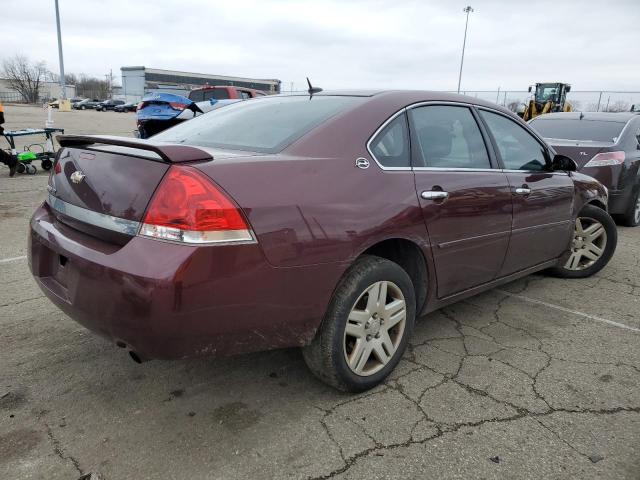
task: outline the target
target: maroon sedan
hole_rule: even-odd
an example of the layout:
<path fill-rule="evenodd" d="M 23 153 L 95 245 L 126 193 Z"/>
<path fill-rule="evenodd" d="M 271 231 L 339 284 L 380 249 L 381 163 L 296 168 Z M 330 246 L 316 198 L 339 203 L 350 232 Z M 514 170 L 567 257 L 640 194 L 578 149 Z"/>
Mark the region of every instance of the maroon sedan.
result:
<path fill-rule="evenodd" d="M 29 253 L 30 267 L 40 287 L 57 306 L 78 322 L 129 351 L 134 360 L 180 358 L 197 355 L 221 355 L 294 346 L 303 347 L 305 361 L 317 376 L 339 389 L 354 391 L 368 389 L 385 379 L 401 358 L 417 316 L 544 268 L 564 277 L 585 277 L 598 271 L 609 261 L 616 247 L 616 228 L 607 212 L 607 190 L 596 180 L 575 172 L 575 162 L 554 153 L 534 131 L 507 110 L 476 99 L 440 93 L 395 91 L 270 97 L 230 105 L 163 132 L 149 141 L 110 137 L 65 136 L 50 179 L 48 200 L 32 215 Z"/>

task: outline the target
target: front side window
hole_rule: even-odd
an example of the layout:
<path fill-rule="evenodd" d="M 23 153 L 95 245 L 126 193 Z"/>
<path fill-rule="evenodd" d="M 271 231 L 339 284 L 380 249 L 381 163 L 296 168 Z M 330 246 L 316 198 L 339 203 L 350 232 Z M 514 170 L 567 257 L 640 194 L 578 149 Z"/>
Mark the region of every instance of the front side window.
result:
<path fill-rule="evenodd" d="M 546 169 L 546 157 L 544 147 L 538 142 L 536 138 L 515 122 L 501 115 L 484 110 L 481 110 L 481 115 L 486 122 L 493 135 L 505 168 L 511 170 L 541 171 Z"/>
<path fill-rule="evenodd" d="M 371 153 L 382 166 L 389 168 L 410 167 L 409 138 L 406 116 L 402 113 L 385 126 L 376 136 L 371 142 L 370 147 Z"/>
<path fill-rule="evenodd" d="M 413 138 L 416 149 L 416 166 L 446 168 L 465 168 L 486 169 L 491 168 L 488 152 L 479 128 L 471 112 L 467 107 L 455 106 L 432 105 L 411 109 L 409 112 Z"/>

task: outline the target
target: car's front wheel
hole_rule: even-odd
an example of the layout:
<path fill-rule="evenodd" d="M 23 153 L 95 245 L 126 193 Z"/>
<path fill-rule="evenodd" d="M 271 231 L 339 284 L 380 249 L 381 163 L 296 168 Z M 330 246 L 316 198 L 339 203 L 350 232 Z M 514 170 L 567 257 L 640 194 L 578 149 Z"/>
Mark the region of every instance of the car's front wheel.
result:
<path fill-rule="evenodd" d="M 581 278 L 588 277 L 598 272 L 608 263 L 616 249 L 617 241 L 617 231 L 615 223 L 607 212 L 595 206 L 586 205 L 575 220 L 574 230 L 568 252 L 561 259 L 559 265 L 551 269 L 552 274 L 565 278 Z"/>
<path fill-rule="evenodd" d="M 347 271 L 335 291 L 321 326 L 311 344 L 303 349 L 303 356 L 311 371 L 323 381 L 340 390 L 354 392 L 367 390 L 381 383 L 398 363 L 405 349 L 413 328 L 415 316 L 415 296 L 413 284 L 407 273 L 398 264 L 382 258 L 373 256 L 363 256 Z"/>
<path fill-rule="evenodd" d="M 622 218 L 623 224 L 630 227 L 635 227 L 640 225 L 640 186 L 637 186 L 632 197 L 628 207 L 627 211 Z"/>

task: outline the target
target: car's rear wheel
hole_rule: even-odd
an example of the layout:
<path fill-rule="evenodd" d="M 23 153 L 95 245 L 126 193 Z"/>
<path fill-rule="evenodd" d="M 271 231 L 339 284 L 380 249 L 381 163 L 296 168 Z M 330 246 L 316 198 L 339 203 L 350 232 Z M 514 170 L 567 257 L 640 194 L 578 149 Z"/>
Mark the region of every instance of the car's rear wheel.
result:
<path fill-rule="evenodd" d="M 627 212 L 623 215 L 622 220 L 623 224 L 630 227 L 634 227 L 640 225 L 640 186 L 637 186 L 629 204 Z"/>
<path fill-rule="evenodd" d="M 311 371 L 323 381 L 340 390 L 354 392 L 367 390 L 381 383 L 398 363 L 405 349 L 413 328 L 415 316 L 415 296 L 413 284 L 407 273 L 396 263 L 376 256 L 363 256 L 348 270 L 336 289 L 321 326 L 311 344 L 303 349 L 303 356 Z"/>
<path fill-rule="evenodd" d="M 607 212 L 595 206 L 587 205 L 582 210 L 576 219 L 573 236 L 568 251 L 562 258 L 558 266 L 552 268 L 551 272 L 558 276 L 566 278 L 582 278 L 590 276 L 601 270 L 610 260 L 615 250 L 617 243 L 617 231 L 615 223 Z"/>

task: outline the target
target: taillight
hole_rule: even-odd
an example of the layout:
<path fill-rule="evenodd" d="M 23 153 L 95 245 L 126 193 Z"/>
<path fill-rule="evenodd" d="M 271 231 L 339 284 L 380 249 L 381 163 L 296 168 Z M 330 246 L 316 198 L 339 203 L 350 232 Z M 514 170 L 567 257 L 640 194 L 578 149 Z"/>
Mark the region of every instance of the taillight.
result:
<path fill-rule="evenodd" d="M 181 166 L 172 166 L 161 182 L 149 205 L 140 230 L 140 235 L 164 240 L 195 244 L 238 242 L 252 242 L 254 238 L 251 231 L 239 209 L 226 194 L 219 189 L 210 179 L 194 168 Z"/>
<path fill-rule="evenodd" d="M 141 102 L 137 104 L 136 110 L 140 110 L 144 108 L 145 104 L 145 102 Z"/>
<path fill-rule="evenodd" d="M 169 102 L 170 107 L 176 110 L 184 111 L 187 106 L 187 105 L 182 103 L 176 102 Z"/>
<path fill-rule="evenodd" d="M 623 164 L 625 160 L 625 151 L 616 151 L 614 152 L 606 152 L 600 153 L 594 156 L 584 167 L 592 167 L 611 166 Z"/>

